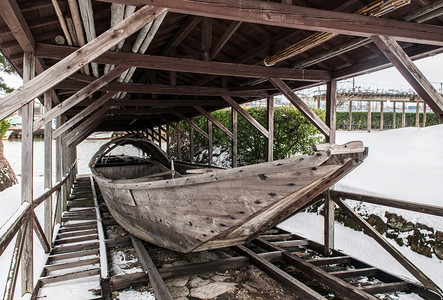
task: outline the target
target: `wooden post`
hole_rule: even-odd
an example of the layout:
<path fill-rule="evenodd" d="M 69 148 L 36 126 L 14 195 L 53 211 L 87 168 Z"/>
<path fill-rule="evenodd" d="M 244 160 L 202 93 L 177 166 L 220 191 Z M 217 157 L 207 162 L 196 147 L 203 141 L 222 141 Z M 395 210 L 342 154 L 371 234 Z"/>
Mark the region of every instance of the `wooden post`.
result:
<path fill-rule="evenodd" d="M 273 161 L 273 152 L 274 132 L 274 100 L 273 96 L 271 96 L 267 98 L 267 113 L 268 111 L 267 120 L 267 127 L 268 131 L 267 146 L 267 160 L 268 162 Z"/>
<path fill-rule="evenodd" d="M 324 254 L 329 255 L 334 248 L 334 239 L 335 205 L 333 201 L 330 196 L 330 191 L 329 189 L 324 192 L 325 197 L 324 202 L 325 206 L 324 227 Z M 327 83 L 326 100 L 326 124 L 330 129 L 329 134 L 326 138 L 326 142 L 331 143 L 335 143 L 336 131 L 336 80 L 332 80 Z"/>
<path fill-rule="evenodd" d="M 426 120 L 427 114 L 426 116 L 427 105 L 425 101 L 423 104 L 423 127 L 426 127 Z"/>
<path fill-rule="evenodd" d="M 380 130 L 383 130 L 384 128 L 384 103 L 382 100 L 380 103 Z"/>
<path fill-rule="evenodd" d="M 394 100 L 393 105 L 393 127 L 391 128 L 395 129 L 396 127 L 396 103 Z"/>
<path fill-rule="evenodd" d="M 194 151 L 194 128 L 192 127 L 190 127 L 190 163 L 193 163 Z"/>
<path fill-rule="evenodd" d="M 406 117 L 405 113 L 406 107 L 406 102 L 403 102 L 402 105 L 402 128 L 406 127 Z"/>
<path fill-rule="evenodd" d="M 170 129 L 168 124 L 166 124 L 166 130 L 167 134 L 166 141 L 166 152 L 170 157 L 171 153 L 170 144 L 171 143 L 170 136 Z"/>
<path fill-rule="evenodd" d="M 416 121 L 415 123 L 416 127 L 420 127 L 420 120 L 419 105 L 420 107 L 418 100 L 416 103 Z"/>
<path fill-rule="evenodd" d="M 33 129 L 34 107 L 34 101 L 31 101 L 23 107 L 22 114 L 22 156 L 21 175 L 22 179 L 21 186 L 21 202 L 24 203 L 26 202 L 32 204 L 33 198 Z M 33 218 L 30 218 L 26 225 L 26 230 L 21 267 L 22 296 L 28 293 L 32 294 L 34 285 L 33 280 Z M 23 73 L 23 80 L 24 84 L 30 81 L 33 77 L 35 73 L 35 58 L 33 53 L 28 52 L 24 52 Z"/>
<path fill-rule="evenodd" d="M 232 168 L 236 168 L 237 166 L 238 152 L 238 143 L 237 139 L 238 135 L 238 122 L 237 124 L 238 116 L 237 112 L 232 106 L 231 108 L 232 130 Z"/>
<path fill-rule="evenodd" d="M 44 127 L 44 189 L 52 189 L 52 122 L 47 122 Z M 44 230 L 46 237 L 47 241 L 52 241 L 52 195 L 50 195 L 44 203 Z M 44 102 L 45 112 L 51 110 L 52 106 L 52 100 L 50 92 L 44 92 Z"/>
<path fill-rule="evenodd" d="M 211 166 L 213 162 L 213 134 L 212 125 L 213 123 L 208 118 L 207 122 L 208 132 L 208 165 Z"/>
<path fill-rule="evenodd" d="M 177 130 L 177 141 L 176 139 L 177 145 L 177 158 L 180 162 L 182 160 L 181 143 L 181 137 L 180 132 L 181 131 Z M 177 129 L 180 129 L 180 122 L 177 122 Z"/>
<path fill-rule="evenodd" d="M 352 124 L 353 120 L 352 115 L 352 101 L 349 101 L 349 128 L 348 126 L 349 130 L 350 132 L 352 129 Z"/>
<path fill-rule="evenodd" d="M 62 138 L 64 134 L 61 134 L 56 140 L 56 181 L 60 183 L 62 176 L 62 143 Z M 56 205 L 57 209 L 56 210 L 56 218 L 55 223 L 61 223 L 61 209 L 62 197 L 62 193 L 61 188 L 60 190 L 57 194 Z M 56 127 L 59 128 L 63 125 L 62 116 L 60 116 L 56 118 Z"/>
<path fill-rule="evenodd" d="M 326 136 L 326 142 L 330 143 L 334 143 L 335 141 L 336 127 L 336 80 L 332 80 L 327 83 L 326 98 L 326 124 L 329 128 L 329 136 Z"/>
<path fill-rule="evenodd" d="M 372 102 L 368 101 L 368 107 L 367 124 L 367 131 L 370 132 L 371 132 L 372 124 L 372 117 L 371 113 L 372 115 L 371 108 L 371 103 Z"/>

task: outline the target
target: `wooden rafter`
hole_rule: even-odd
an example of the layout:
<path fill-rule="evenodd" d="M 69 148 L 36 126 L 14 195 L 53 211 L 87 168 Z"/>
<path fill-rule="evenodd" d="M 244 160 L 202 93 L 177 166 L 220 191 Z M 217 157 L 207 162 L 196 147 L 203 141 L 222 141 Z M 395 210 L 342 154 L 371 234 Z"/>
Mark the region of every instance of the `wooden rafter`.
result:
<path fill-rule="evenodd" d="M 267 129 L 266 129 L 245 110 L 238 104 L 235 100 L 228 96 L 222 96 L 223 99 L 239 113 L 251 124 L 258 130 L 266 137 L 268 138 L 269 137 L 269 133 Z"/>
<path fill-rule="evenodd" d="M 38 130 L 41 126 L 55 118 L 74 106 L 76 104 L 80 102 L 87 97 L 105 85 L 124 72 L 127 68 L 124 66 L 118 66 L 109 72 L 88 85 L 49 111 L 47 112 L 37 120 L 35 121 L 34 126 L 34 131 Z"/>
<path fill-rule="evenodd" d="M 293 105 L 297 107 L 304 116 L 309 119 L 314 126 L 318 129 L 328 138 L 330 134 L 330 129 L 311 109 L 285 84 L 282 80 L 273 78 L 269 80 Z"/>
<path fill-rule="evenodd" d="M 80 112 L 70 119 L 64 124 L 60 127 L 57 128 L 52 134 L 52 138 L 54 139 L 56 138 L 71 128 L 90 114 L 98 108 L 103 105 L 118 93 L 119 92 L 109 92 L 104 95 L 95 101 Z"/>
<path fill-rule="evenodd" d="M 207 133 L 205 132 L 199 127 L 191 120 L 182 114 L 180 113 L 175 113 L 178 117 L 189 125 L 196 130 L 203 136 L 206 138 L 208 138 L 209 137 Z"/>
<path fill-rule="evenodd" d="M 224 132 L 231 138 L 233 137 L 233 136 L 232 132 L 228 129 L 219 121 L 207 111 L 200 106 L 195 106 L 193 107 L 208 119 L 219 128 Z"/>
<path fill-rule="evenodd" d="M 349 35 L 369 37 L 373 35 L 390 35 L 400 41 L 419 43 L 443 46 L 443 32 L 439 26 L 420 24 L 412 24 L 407 22 L 389 19 L 376 19 L 371 17 L 346 13 L 317 9 L 301 6 L 255 0 L 246 0 L 242 1 L 234 0 L 149 0 L 100 0 L 104 2 L 117 2 L 135 5 L 148 4 L 160 7 L 165 7 L 174 12 L 208 17 L 250 22 L 269 25 L 315 31 L 321 31 Z"/>
<path fill-rule="evenodd" d="M 432 85 L 420 71 L 396 41 L 392 37 L 384 36 L 372 36 L 371 39 L 398 70 L 416 91 L 420 96 L 431 108 L 438 117 L 443 121 L 443 98 L 435 89 Z"/>
<path fill-rule="evenodd" d="M 211 60 L 213 60 L 223 48 L 229 40 L 235 33 L 242 24 L 242 22 L 237 21 L 233 21 L 222 36 L 214 47 L 211 54 Z"/>

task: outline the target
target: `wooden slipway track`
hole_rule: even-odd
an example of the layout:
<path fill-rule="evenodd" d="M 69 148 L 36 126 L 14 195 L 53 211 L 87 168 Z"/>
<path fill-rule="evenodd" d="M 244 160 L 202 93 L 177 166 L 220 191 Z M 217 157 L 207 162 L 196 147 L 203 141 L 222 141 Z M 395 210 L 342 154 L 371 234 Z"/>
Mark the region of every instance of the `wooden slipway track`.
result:
<path fill-rule="evenodd" d="M 301 299 L 332 299 L 336 298 L 361 299 L 391 299 L 399 292 L 407 294 L 416 294 L 426 299 L 441 299 L 437 295 L 416 284 L 405 281 L 335 250 L 330 257 L 321 256 L 322 245 L 278 229 L 271 229 L 248 245 L 232 247 L 216 251 L 224 251 L 225 257 L 206 261 L 164 265 L 164 261 L 159 261 L 152 253 L 160 251 L 169 262 L 178 255 L 184 255 L 147 244 L 129 235 L 120 228 L 123 235 L 106 239 L 102 232 L 108 232 L 107 227 L 119 227 L 109 214 L 96 185 L 90 186 L 93 181 L 90 177 L 83 177 L 76 180 L 68 206 L 68 211 L 64 213 L 61 226 L 41 277 L 38 281 L 33 298 L 66 299 L 75 294 L 77 299 L 112 299 L 111 293 L 139 285 L 143 285 L 152 287 L 157 299 L 173 299 L 164 280 L 241 269 L 253 265 L 288 290 L 288 300 L 296 295 Z M 135 253 L 144 271 L 141 270 L 126 274 L 113 275 L 107 272 L 114 267 L 106 255 L 116 249 L 128 247 Z M 222 299 L 234 299 L 235 292 L 231 292 L 232 296 L 228 295 Z M 213 251 L 204 251 L 207 255 Z"/>

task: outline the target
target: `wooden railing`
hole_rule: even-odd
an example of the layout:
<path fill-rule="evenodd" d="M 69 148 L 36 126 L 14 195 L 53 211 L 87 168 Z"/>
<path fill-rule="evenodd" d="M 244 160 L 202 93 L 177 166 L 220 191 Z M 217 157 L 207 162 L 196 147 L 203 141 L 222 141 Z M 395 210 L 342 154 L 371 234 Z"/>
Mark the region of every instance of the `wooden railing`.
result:
<path fill-rule="evenodd" d="M 443 290 L 436 284 L 425 274 L 390 243 L 387 240 L 383 235 L 378 232 L 365 220 L 343 201 L 343 199 L 357 200 L 358 201 L 364 202 L 407 210 L 443 217 L 443 208 L 436 206 L 424 204 L 418 204 L 406 201 L 382 197 L 352 193 L 342 191 L 330 190 L 330 198 L 363 229 L 365 233 L 372 237 L 379 244 L 396 260 L 427 288 L 443 296 Z"/>
<path fill-rule="evenodd" d="M 56 203 L 56 207 L 55 211 L 61 213 L 61 205 L 67 195 L 62 195 L 62 186 L 66 192 L 71 189 L 76 173 L 76 167 L 77 161 L 73 161 L 68 171 L 64 177 L 50 189 L 46 191 L 38 197 L 33 200 L 32 204 L 24 202 L 0 229 L 0 257 L 16 235 L 17 235 L 15 246 L 13 250 L 10 267 L 8 273 L 3 299 L 13 299 L 18 271 L 21 259 L 26 230 L 29 221 L 33 220 L 33 228 L 37 236 L 40 241 L 45 252 L 48 253 L 51 248 L 51 242 L 46 237 L 34 211 L 37 206 L 49 199 L 53 193 L 58 192 L 59 196 Z M 57 218 L 52 218 L 52 230 L 58 221 Z"/>

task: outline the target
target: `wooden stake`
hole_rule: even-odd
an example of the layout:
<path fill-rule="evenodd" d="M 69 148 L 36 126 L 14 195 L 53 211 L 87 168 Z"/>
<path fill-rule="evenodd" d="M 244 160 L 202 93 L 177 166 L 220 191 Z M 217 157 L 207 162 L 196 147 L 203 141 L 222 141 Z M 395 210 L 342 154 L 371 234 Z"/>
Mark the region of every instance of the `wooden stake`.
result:
<path fill-rule="evenodd" d="M 396 103 L 394 100 L 393 105 L 393 127 L 391 128 L 395 129 L 396 127 Z"/>
<path fill-rule="evenodd" d="M 402 105 L 402 128 L 406 127 L 406 117 L 405 113 L 406 107 L 406 102 L 403 102 Z"/>
<path fill-rule="evenodd" d="M 348 128 L 351 132 L 352 128 L 352 124 L 353 120 L 352 115 L 352 101 L 349 101 L 349 126 Z"/>
<path fill-rule="evenodd" d="M 418 100 L 416 103 L 416 120 L 415 125 L 416 127 L 420 127 L 420 115 L 419 110 L 420 106 Z"/>
<path fill-rule="evenodd" d="M 380 103 L 380 130 L 383 130 L 384 128 L 384 104 L 382 100 Z"/>
<path fill-rule="evenodd" d="M 426 127 L 426 119 L 427 115 L 425 114 L 427 114 L 426 109 L 427 111 L 427 105 L 424 101 L 423 106 L 423 127 Z"/>
<path fill-rule="evenodd" d="M 367 131 L 370 132 L 371 132 L 372 126 L 372 118 L 371 103 L 369 100 L 367 103 L 368 107 L 367 120 Z"/>
<path fill-rule="evenodd" d="M 194 128 L 192 127 L 190 127 L 190 163 L 193 163 L 194 153 Z"/>

